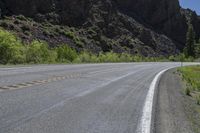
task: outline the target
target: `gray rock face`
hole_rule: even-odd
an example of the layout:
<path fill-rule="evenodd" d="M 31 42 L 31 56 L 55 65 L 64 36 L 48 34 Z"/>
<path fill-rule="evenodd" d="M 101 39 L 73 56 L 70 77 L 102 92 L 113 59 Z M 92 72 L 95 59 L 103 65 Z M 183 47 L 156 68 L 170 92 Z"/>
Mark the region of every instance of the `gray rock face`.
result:
<path fill-rule="evenodd" d="M 38 17 L 49 20 L 50 19 L 54 21 L 55 22 L 61 22 L 65 24 L 74 24 L 83 22 L 85 20 L 85 16 L 87 5 L 88 3 L 88 6 L 90 2 L 88 2 L 89 0 L 44 0 L 16 0 L 6 0 L 5 2 L 6 8 L 10 12 L 7 14 L 13 14 L 17 15 L 18 14 L 22 14 L 29 17 L 34 17 L 32 18 L 38 19 Z"/>
<path fill-rule="evenodd" d="M 21 14 L 25 16 L 33 18 L 36 22 L 50 22 L 55 24 L 71 26 L 82 29 L 89 29 L 91 28 L 95 30 L 95 34 L 91 38 L 93 43 L 104 51 L 108 51 L 112 50 L 118 52 L 124 52 L 123 47 L 127 47 L 132 54 L 137 53 L 139 48 L 140 53 L 147 56 L 151 55 L 151 56 L 175 54 L 184 47 L 186 33 L 187 31 L 187 24 L 186 13 L 181 12 L 178 0 L 31 0 L 0 0 L 0 8 L 2 11 L 2 15 L 17 15 Z M 193 15 L 192 19 L 194 27 L 199 30 L 199 24 L 200 24 L 198 16 Z M 199 37 L 200 31 L 197 29 L 197 37 Z"/>
<path fill-rule="evenodd" d="M 188 23 L 191 23 L 193 25 L 196 35 L 195 33 L 196 37 L 196 39 L 197 41 L 200 37 L 200 17 L 196 14 L 197 13 L 189 9 L 181 9 L 181 12 L 185 17 Z"/>
<path fill-rule="evenodd" d="M 122 11 L 137 19 L 141 22 L 153 27 L 156 30 L 164 33 L 175 40 L 176 41 L 180 43 L 184 43 L 185 41 L 185 34 L 187 30 L 187 25 L 185 19 L 185 18 L 180 12 L 180 7 L 178 1 L 179 0 L 127 0 L 121 1 L 123 0 L 118 0 L 118 2 Z"/>

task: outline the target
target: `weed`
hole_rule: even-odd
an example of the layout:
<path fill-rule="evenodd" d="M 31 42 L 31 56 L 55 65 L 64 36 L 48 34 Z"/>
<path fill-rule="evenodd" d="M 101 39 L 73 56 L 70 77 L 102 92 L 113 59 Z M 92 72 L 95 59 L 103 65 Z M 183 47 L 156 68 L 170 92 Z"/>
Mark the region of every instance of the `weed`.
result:
<path fill-rule="evenodd" d="M 191 92 L 189 87 L 186 87 L 185 92 L 185 93 L 187 96 L 191 96 Z"/>

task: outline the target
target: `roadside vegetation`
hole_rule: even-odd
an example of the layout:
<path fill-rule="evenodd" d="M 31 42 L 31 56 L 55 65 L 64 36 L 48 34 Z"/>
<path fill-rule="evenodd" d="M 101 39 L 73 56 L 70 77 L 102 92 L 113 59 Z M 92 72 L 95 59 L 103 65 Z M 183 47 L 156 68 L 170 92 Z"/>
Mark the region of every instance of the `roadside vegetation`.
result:
<path fill-rule="evenodd" d="M 111 51 L 110 52 L 95 54 L 91 53 L 87 51 L 78 52 L 74 49 L 70 47 L 66 44 L 62 44 L 59 46 L 51 49 L 45 41 L 37 40 L 35 40 L 27 44 L 24 44 L 21 40 L 11 33 L 2 29 L 0 29 L 0 64 L 38 64 L 59 63 L 91 63 L 112 62 L 131 62 L 152 61 L 157 61 L 165 59 L 163 58 L 145 57 L 138 55 L 133 55 L 126 53 L 118 54 Z"/>
<path fill-rule="evenodd" d="M 178 69 L 179 73 L 180 71 L 183 78 L 183 80 L 185 80 L 187 84 L 185 91 L 185 94 L 192 97 L 196 99 L 197 104 L 200 105 L 200 66 L 190 66 L 186 67 L 183 67 Z M 200 55 L 200 38 L 199 40 L 195 39 L 195 33 L 192 25 L 190 24 L 189 23 L 188 30 L 186 38 L 186 45 L 184 49 L 184 54 L 183 52 L 181 60 L 188 59 L 199 59 L 196 61 L 199 61 Z"/>
<path fill-rule="evenodd" d="M 33 41 L 29 43 L 25 43 L 23 42 L 13 34 L 10 32 L 3 29 L 0 29 L 0 64 L 43 64 L 64 63 L 102 63 L 129 62 L 146 62 L 167 61 L 193 61 L 195 57 L 188 54 L 182 54 L 174 56 L 166 57 L 145 57 L 138 54 L 139 55 L 132 55 L 128 53 L 115 53 L 111 51 L 109 52 L 103 53 L 92 53 L 87 51 L 83 51 L 79 52 L 74 49 L 70 47 L 66 44 L 62 44 L 56 47 L 52 48 L 47 44 L 47 42 L 39 40 L 33 40 Z M 199 53 L 195 55 L 200 55 Z M 198 51 L 197 49 L 194 50 Z"/>
<path fill-rule="evenodd" d="M 195 99 L 196 99 L 197 104 L 200 105 L 200 66 L 186 66 L 188 67 L 183 67 L 178 69 L 179 73 L 180 71 L 183 78 L 183 80 L 185 80 L 187 84 L 185 91 L 185 94 L 194 98 Z"/>
<path fill-rule="evenodd" d="M 185 94 L 182 101 L 184 108 L 186 112 L 185 114 L 187 115 L 188 119 L 191 123 L 191 125 L 195 133 L 199 133 L 200 131 L 200 87 L 200 65 L 195 65 L 197 66 L 190 66 L 182 67 L 178 68 L 178 73 L 182 76 L 183 82 L 184 80 L 186 84 L 184 92 Z M 186 37 L 186 44 L 182 54 L 181 61 L 183 61 L 186 59 L 194 59 L 194 60 L 199 62 L 200 60 L 200 39 L 197 39 L 192 25 L 190 24 L 189 23 L 188 30 Z M 185 97 L 185 96 L 188 96 L 189 97 Z M 194 102 L 195 100 L 196 104 Z"/>
<path fill-rule="evenodd" d="M 200 58 L 200 39 L 196 39 L 195 33 L 193 28 L 192 24 L 187 24 L 189 25 L 188 27 L 188 31 L 186 37 L 186 43 L 183 53 L 186 58 L 195 58 L 193 59 L 197 58 L 196 59 Z"/>
<path fill-rule="evenodd" d="M 194 133 L 199 133 L 200 131 L 200 65 L 195 65 L 197 66 L 190 66 L 182 67 L 178 68 L 178 74 L 179 72 L 182 78 L 185 83 L 186 86 L 184 87 L 185 89 L 185 96 L 182 97 L 182 101 L 181 101 L 183 105 L 185 112 L 185 114 L 190 122 L 191 122 L 191 126 L 193 130 Z"/>

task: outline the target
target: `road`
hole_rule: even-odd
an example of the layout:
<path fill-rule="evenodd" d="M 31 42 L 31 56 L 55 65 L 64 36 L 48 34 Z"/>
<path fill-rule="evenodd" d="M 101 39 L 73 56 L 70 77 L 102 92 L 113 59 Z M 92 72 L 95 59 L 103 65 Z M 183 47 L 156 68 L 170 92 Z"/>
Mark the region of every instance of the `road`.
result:
<path fill-rule="evenodd" d="M 76 65 L 50 65 L 8 68 L 0 68 L 0 133 L 127 133 L 148 132 L 148 126 L 141 125 L 142 119 L 145 119 L 145 104 L 149 104 L 147 97 L 149 92 L 150 86 L 156 75 L 163 70 L 174 67 L 180 66 L 180 63 L 122 63 L 120 64 L 98 64 Z"/>

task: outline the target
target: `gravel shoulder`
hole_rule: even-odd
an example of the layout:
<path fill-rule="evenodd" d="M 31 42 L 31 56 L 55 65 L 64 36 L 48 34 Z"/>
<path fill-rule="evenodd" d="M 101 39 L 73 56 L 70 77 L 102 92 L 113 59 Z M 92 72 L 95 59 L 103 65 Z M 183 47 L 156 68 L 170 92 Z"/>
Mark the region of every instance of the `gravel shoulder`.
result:
<path fill-rule="evenodd" d="M 155 111 L 155 121 L 154 125 L 155 131 L 157 133 L 199 133 L 200 131 L 200 108 L 191 97 L 187 96 L 184 94 L 184 90 L 186 86 L 181 77 L 177 72 L 176 69 L 172 69 L 167 72 L 162 76 L 158 85 L 157 100 L 157 105 Z"/>

